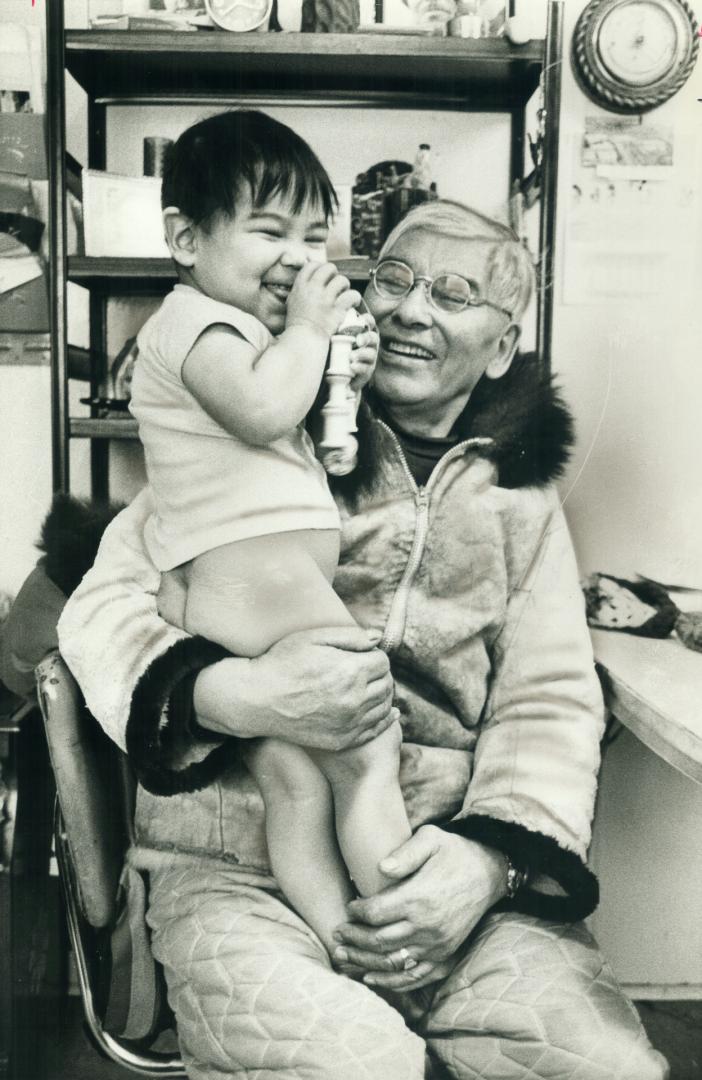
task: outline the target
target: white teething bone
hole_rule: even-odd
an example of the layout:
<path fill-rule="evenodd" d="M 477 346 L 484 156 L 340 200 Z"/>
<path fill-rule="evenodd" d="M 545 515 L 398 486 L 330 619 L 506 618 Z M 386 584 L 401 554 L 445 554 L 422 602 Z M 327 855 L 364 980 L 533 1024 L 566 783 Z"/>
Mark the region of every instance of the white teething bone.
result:
<path fill-rule="evenodd" d="M 320 445 L 324 467 L 332 475 L 345 475 L 352 471 L 357 462 L 358 443 L 352 433 L 356 431 L 357 396 L 350 388 L 352 375 L 350 358 L 355 337 L 366 330 L 366 323 L 351 309 L 346 315 L 337 332 L 331 338 L 330 356 L 325 376 L 328 392 L 327 400 L 322 409 L 323 431 Z"/>

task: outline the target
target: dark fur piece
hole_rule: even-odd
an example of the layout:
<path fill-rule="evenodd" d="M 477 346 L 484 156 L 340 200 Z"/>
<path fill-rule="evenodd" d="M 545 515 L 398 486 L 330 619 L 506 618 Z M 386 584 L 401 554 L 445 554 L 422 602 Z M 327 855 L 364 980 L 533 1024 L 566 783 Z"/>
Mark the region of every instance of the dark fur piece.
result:
<path fill-rule="evenodd" d="M 574 425 L 572 415 L 562 399 L 551 374 L 543 371 L 534 353 L 516 356 L 507 374 L 495 380 L 483 376 L 476 386 L 455 428 L 462 439 L 490 438 L 493 445 L 479 447 L 477 452 L 497 462 L 500 486 L 511 488 L 546 485 L 562 475 L 574 442 Z M 334 490 L 352 503 L 372 487 L 377 453 L 373 413 L 383 418 L 384 410 L 371 391 L 359 412 L 358 423 L 359 460 L 356 469 L 346 477 L 329 479 Z"/>
<path fill-rule="evenodd" d="M 594 617 L 593 625 L 601 629 L 661 639 L 668 637 L 675 628 L 680 612 L 666 590 L 655 582 L 647 580 L 632 581 L 607 574 L 599 573 L 595 577 L 608 579 L 630 592 L 642 602 L 656 609 L 656 613 L 640 626 L 599 627 L 596 621 L 599 605 L 597 600 L 598 594 L 596 586 L 588 586 L 584 588 L 588 618 Z"/>
<path fill-rule="evenodd" d="M 138 777 L 146 789 L 156 794 L 167 795 L 196 790 L 210 783 L 238 758 L 237 739 L 228 739 L 199 762 L 190 764 L 179 770 L 171 765 L 172 749 L 181 733 L 191 722 L 190 709 L 181 710 L 174 707 L 179 689 L 190 675 L 228 655 L 225 649 L 199 636 L 179 642 L 152 663 L 139 681 L 134 694 L 127 727 L 127 750 Z M 122 507 L 118 505 L 91 503 L 63 494 L 54 496 L 51 508 L 43 524 L 38 548 L 45 553 L 44 569 L 51 580 L 69 597 L 93 563 L 105 528 Z M 163 723 L 164 710 L 168 721 Z M 200 730 L 195 736 L 204 737 Z"/>
<path fill-rule="evenodd" d="M 574 425 L 572 417 L 554 384 L 553 376 L 541 369 L 535 353 L 516 356 L 508 372 L 496 381 L 484 377 L 479 381 L 457 426 L 463 438 L 488 437 L 494 439 L 494 450 L 488 453 L 498 464 L 500 485 L 507 488 L 546 485 L 561 476 L 569 458 L 574 441 Z"/>
<path fill-rule="evenodd" d="M 52 505 L 42 527 L 37 547 L 45 554 L 44 567 L 47 574 L 54 584 L 69 597 L 93 564 L 102 535 L 106 527 L 122 507 L 115 504 L 92 503 L 64 494 L 56 494 L 53 499 Z"/>
<path fill-rule="evenodd" d="M 212 750 L 203 760 L 189 764 L 179 769 L 172 764 L 172 749 L 181 733 L 177 728 L 188 726 L 181 717 L 176 718 L 169 707 L 173 696 L 184 679 L 229 655 L 224 647 L 197 636 L 179 641 L 165 653 L 156 658 L 139 680 L 133 696 L 126 732 L 127 751 L 140 782 L 149 791 L 158 795 L 168 795 L 197 790 L 211 783 L 239 758 L 238 740 L 229 738 Z M 164 709 L 167 721 L 163 724 Z"/>
<path fill-rule="evenodd" d="M 595 910 L 599 901 L 599 887 L 596 877 L 574 852 L 561 848 L 553 838 L 536 831 L 531 831 L 518 824 L 480 815 L 470 815 L 442 825 L 443 829 L 494 848 L 505 854 L 515 866 L 529 871 L 531 877 L 542 874 L 556 881 L 567 895 L 550 895 L 525 886 L 517 894 L 513 901 L 504 901 L 502 908 L 557 921 L 574 922 L 585 918 Z"/>

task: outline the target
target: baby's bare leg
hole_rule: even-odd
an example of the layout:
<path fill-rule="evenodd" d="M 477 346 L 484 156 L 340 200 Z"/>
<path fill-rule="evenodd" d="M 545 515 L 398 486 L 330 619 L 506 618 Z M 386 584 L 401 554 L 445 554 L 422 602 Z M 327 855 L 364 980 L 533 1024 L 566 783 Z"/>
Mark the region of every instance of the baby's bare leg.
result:
<path fill-rule="evenodd" d="M 184 615 L 185 629 L 221 643 L 237 656 L 258 656 L 283 637 L 297 630 L 355 624 L 330 584 L 338 561 L 338 533 L 317 530 L 313 532 L 276 534 L 224 546 L 201 555 L 185 568 L 187 591 Z M 304 749 L 279 739 L 252 740 L 246 749 L 246 761 L 261 790 L 266 810 L 266 835 L 272 869 L 284 895 L 332 951 L 332 931 L 347 918 L 345 906 L 354 893 L 340 853 L 334 830 L 333 802 L 329 783 Z"/>
<path fill-rule="evenodd" d="M 338 532 L 331 530 L 306 530 L 264 536 L 225 545 L 202 554 L 186 565 L 187 596 L 184 615 L 184 626 L 190 633 L 202 635 L 223 645 L 237 656 L 258 657 L 276 642 L 296 631 L 324 627 L 356 625 L 330 584 L 338 561 Z"/>
<path fill-rule="evenodd" d="M 329 584 L 336 565 L 336 554 L 327 543 L 327 533 L 280 534 L 239 543 L 204 554 L 190 565 L 185 628 L 220 642 L 237 655 L 258 655 L 278 639 L 294 631 L 319 626 L 348 625 L 354 621 Z M 375 740 L 362 747 L 338 753 L 315 752 L 314 758 L 332 786 L 338 839 L 344 859 L 358 890 L 365 895 L 375 893 L 391 882 L 378 869 L 378 862 L 405 841 L 411 833 L 398 780 L 400 733 L 399 725 L 394 725 Z M 286 858 L 285 836 L 280 845 L 272 844 Z M 301 544 L 301 539 L 315 543 L 312 553 Z M 274 863 L 276 876 L 287 871 Z"/>
<path fill-rule="evenodd" d="M 334 929 L 347 919 L 346 904 L 354 895 L 348 872 L 342 860 L 333 826 L 334 819 L 331 789 L 321 771 L 302 748 L 276 739 L 253 740 L 245 752 L 247 764 L 260 788 L 266 808 L 266 829 L 270 860 L 279 886 L 291 904 L 319 936 L 330 953 L 335 945 L 332 936 Z"/>
<path fill-rule="evenodd" d="M 397 721 L 373 740 L 359 747 L 339 752 L 313 751 L 312 755 L 328 779 L 332 787 L 335 808 L 336 832 L 343 857 L 358 891 L 363 895 L 372 895 L 393 882 L 378 869 L 379 862 L 410 837 L 411 831 L 399 782 L 399 760 L 402 737 L 400 725 Z"/>

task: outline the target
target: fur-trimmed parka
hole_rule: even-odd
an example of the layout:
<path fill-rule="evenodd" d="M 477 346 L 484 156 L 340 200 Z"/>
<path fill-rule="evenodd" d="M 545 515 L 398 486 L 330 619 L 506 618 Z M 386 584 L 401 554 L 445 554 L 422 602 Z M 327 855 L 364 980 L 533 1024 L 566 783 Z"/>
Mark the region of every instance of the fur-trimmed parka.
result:
<path fill-rule="evenodd" d="M 519 910 L 571 921 L 587 915 L 597 904 L 597 883 L 585 864 L 597 778 L 603 711 L 571 542 L 552 482 L 565 463 L 572 435 L 570 416 L 532 357 L 524 357 L 501 380 L 481 380 L 457 426 L 462 440 L 442 457 L 424 488 L 415 485 L 396 434 L 367 405 L 363 407 L 360 441 L 365 450 L 357 475 L 338 487 L 342 523 L 341 560 L 334 587 L 359 623 L 383 634 L 381 646 L 390 656 L 404 735 L 400 779 L 413 827 L 429 822 L 505 851 L 514 863 L 530 870 L 530 884 L 512 901 Z M 60 647 L 98 721 L 130 755 L 141 780 L 136 823 L 141 865 L 206 857 L 236 867 L 246 881 L 272 885 L 263 829 L 263 805 L 255 784 L 241 762 L 236 738 L 218 742 L 184 718 L 178 703 L 195 673 L 225 655 L 222 648 L 163 623 L 155 608 L 160 576 L 146 554 L 141 534 L 151 506 L 148 488 L 107 528 L 96 563 L 71 598 L 59 623 Z"/>

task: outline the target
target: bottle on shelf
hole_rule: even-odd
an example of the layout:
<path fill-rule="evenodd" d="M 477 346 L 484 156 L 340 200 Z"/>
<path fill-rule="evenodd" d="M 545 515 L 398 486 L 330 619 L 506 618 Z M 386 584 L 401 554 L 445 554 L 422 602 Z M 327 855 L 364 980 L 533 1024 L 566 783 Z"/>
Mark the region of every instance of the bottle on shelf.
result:
<path fill-rule="evenodd" d="M 416 190 L 430 191 L 432 180 L 431 149 L 430 144 L 426 143 L 420 143 L 415 156 L 412 172 L 406 175 L 404 186 Z"/>
<path fill-rule="evenodd" d="M 173 139 L 157 136 L 146 136 L 143 140 L 143 176 L 163 177 L 166 153 L 173 144 Z"/>
<path fill-rule="evenodd" d="M 393 188 L 386 191 L 385 202 L 385 236 L 415 205 L 438 198 L 437 184 L 432 178 L 432 164 L 430 143 L 419 143 L 412 170 L 404 175 Z"/>

